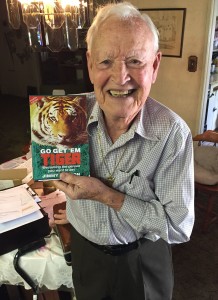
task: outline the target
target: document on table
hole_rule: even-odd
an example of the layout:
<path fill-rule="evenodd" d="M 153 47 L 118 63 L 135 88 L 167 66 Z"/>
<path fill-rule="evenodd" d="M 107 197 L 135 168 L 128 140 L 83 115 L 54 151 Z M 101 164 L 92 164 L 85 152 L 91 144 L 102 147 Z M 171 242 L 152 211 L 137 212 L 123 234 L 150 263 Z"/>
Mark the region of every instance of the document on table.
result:
<path fill-rule="evenodd" d="M 39 211 L 40 207 L 36 202 L 38 197 L 34 193 L 27 184 L 23 184 L 23 185 L 11 188 L 0 192 L 0 233 L 25 224 L 34 221 L 43 217 L 42 213 Z"/>

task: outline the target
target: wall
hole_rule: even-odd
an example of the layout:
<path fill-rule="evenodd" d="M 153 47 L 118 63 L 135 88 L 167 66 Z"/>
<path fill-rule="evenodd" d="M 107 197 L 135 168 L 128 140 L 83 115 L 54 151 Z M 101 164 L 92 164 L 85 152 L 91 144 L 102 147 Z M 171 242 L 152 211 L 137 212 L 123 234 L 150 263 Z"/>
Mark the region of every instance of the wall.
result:
<path fill-rule="evenodd" d="M 211 0 L 191 0 L 175 0 L 152 0 L 132 0 L 131 2 L 139 8 L 186 8 L 186 16 L 184 37 L 183 46 L 183 53 L 181 58 L 163 57 L 162 60 L 157 81 L 152 87 L 151 96 L 155 98 L 176 112 L 187 122 L 191 129 L 194 135 L 198 129 L 201 106 L 201 89 L 204 72 L 205 41 L 207 40 L 208 20 L 208 15 L 211 4 Z M 198 66 L 196 72 L 188 72 L 188 57 L 195 54 L 198 58 Z"/>

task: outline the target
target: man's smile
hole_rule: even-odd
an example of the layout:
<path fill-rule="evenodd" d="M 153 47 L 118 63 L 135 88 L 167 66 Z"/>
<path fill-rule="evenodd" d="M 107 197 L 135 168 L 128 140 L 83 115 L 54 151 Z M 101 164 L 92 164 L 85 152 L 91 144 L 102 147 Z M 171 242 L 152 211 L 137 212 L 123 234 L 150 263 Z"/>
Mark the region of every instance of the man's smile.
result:
<path fill-rule="evenodd" d="M 116 97 L 126 97 L 132 94 L 135 90 L 136 89 L 131 89 L 129 90 L 108 90 L 108 92 L 111 96 Z"/>

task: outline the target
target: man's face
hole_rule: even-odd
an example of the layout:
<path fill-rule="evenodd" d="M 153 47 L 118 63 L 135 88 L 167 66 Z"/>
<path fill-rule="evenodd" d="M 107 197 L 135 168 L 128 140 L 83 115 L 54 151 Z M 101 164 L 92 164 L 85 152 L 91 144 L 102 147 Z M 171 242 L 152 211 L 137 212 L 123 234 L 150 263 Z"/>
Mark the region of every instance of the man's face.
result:
<path fill-rule="evenodd" d="M 161 53 L 155 53 L 153 45 L 153 35 L 147 27 L 142 21 L 134 21 L 134 23 L 124 22 L 119 21 L 111 16 L 101 27 L 93 40 L 92 48 L 87 53 L 88 68 L 91 82 L 93 83 L 97 101 L 104 112 L 106 119 L 116 120 L 122 118 L 128 124 L 132 121 L 144 104 L 149 94 L 152 83 L 155 83 L 161 57 Z"/>

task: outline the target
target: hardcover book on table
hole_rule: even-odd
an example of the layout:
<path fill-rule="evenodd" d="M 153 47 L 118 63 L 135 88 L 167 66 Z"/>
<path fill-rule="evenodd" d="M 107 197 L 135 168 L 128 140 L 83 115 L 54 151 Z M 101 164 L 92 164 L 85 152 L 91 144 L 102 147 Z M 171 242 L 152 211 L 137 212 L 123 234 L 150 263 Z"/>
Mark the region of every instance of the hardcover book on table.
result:
<path fill-rule="evenodd" d="M 86 176 L 90 175 L 89 162 L 89 155 L 88 134 L 86 128 L 87 122 L 86 99 L 85 95 L 51 96 L 38 95 L 34 96 L 29 96 L 30 110 L 31 136 L 32 163 L 33 165 L 33 179 L 37 181 L 42 180 L 51 180 L 60 179 L 60 172 L 69 172 L 77 175 Z"/>

